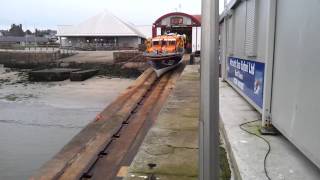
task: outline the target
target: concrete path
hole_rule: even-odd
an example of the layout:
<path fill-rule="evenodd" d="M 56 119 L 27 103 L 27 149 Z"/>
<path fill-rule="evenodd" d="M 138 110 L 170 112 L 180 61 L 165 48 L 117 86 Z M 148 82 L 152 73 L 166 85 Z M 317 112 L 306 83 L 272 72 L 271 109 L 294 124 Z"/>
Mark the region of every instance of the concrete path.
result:
<path fill-rule="evenodd" d="M 261 139 L 247 133 L 240 129 L 239 125 L 242 123 L 261 119 L 261 115 L 254 109 L 234 90 L 225 82 L 220 82 L 220 113 L 222 122 L 221 127 L 226 143 L 229 148 L 229 154 L 235 168 L 236 179 L 251 180 L 263 180 L 267 179 L 264 170 L 264 158 L 268 148 L 267 144 Z M 270 155 L 267 160 L 266 167 L 270 177 L 273 180 L 320 180 L 320 171 L 297 149 L 284 137 L 281 135 L 276 136 L 262 136 L 270 142 L 271 148 Z M 262 121 L 254 122 L 242 127 L 252 132 L 258 134 L 259 134 L 258 130 Z M 318 142 L 316 138 L 314 141 Z"/>
<path fill-rule="evenodd" d="M 199 66 L 187 66 L 177 83 L 175 88 L 162 110 L 157 120 L 147 135 L 134 160 L 129 169 L 121 168 L 129 172 L 128 176 L 124 179 L 130 180 L 141 179 L 145 179 L 149 177 L 154 176 L 163 180 L 173 179 L 176 180 L 190 180 L 197 179 L 198 169 L 198 124 L 200 81 L 199 79 L 200 75 L 198 71 Z M 156 166 L 152 169 L 149 168 L 148 164 L 153 164 Z"/>

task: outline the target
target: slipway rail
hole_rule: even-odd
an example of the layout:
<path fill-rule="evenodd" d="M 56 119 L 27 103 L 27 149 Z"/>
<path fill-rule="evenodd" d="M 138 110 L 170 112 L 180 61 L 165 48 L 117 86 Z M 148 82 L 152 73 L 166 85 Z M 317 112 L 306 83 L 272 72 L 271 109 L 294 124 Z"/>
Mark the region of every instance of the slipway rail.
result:
<path fill-rule="evenodd" d="M 157 116 L 183 70 L 185 66 L 183 62 L 180 66 L 158 78 L 151 68 L 148 69 L 130 86 L 123 92 L 105 109 L 90 123 L 66 145 L 50 160 L 41 167 L 30 179 L 36 180 L 57 179 L 65 180 L 76 179 L 102 179 L 106 180 L 115 178 L 121 166 L 129 166 L 135 155 L 141 143 L 152 124 L 156 120 Z M 186 55 L 183 60 L 187 60 Z"/>

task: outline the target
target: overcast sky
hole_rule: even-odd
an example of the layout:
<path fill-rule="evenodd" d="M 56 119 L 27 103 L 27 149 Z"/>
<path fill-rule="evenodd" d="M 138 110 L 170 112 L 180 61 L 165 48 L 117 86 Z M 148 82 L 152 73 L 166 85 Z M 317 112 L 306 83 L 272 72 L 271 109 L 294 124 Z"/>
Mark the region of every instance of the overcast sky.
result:
<path fill-rule="evenodd" d="M 111 12 L 120 18 L 137 25 L 150 25 L 159 17 L 164 14 L 175 11 L 179 11 L 191 14 L 201 14 L 201 0 L 8 0 L 0 2 L 0 29 L 8 29 L 12 23 L 23 24 L 24 30 L 29 29 L 34 29 L 34 27 L 42 29 L 49 28 L 56 29 L 58 25 L 75 25 L 105 10 L 105 9 Z"/>

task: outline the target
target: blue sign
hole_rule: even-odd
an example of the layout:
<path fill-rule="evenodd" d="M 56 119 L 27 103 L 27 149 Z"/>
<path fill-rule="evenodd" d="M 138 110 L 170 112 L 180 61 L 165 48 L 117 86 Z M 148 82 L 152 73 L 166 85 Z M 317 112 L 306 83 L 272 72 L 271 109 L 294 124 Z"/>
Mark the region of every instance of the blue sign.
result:
<path fill-rule="evenodd" d="M 264 77 L 264 72 L 265 64 L 263 63 L 258 62 L 249 60 L 241 59 L 233 57 L 229 57 L 227 67 L 228 79 L 236 86 L 255 103 L 261 108 L 262 108 L 263 104 L 263 97 Z"/>

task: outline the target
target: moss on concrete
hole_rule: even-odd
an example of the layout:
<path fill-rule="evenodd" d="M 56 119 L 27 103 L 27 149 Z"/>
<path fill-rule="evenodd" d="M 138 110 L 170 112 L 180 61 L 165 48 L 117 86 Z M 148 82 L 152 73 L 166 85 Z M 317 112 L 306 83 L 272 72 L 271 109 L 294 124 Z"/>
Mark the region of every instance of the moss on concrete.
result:
<path fill-rule="evenodd" d="M 254 123 L 247 124 L 243 126 L 242 127 L 250 132 L 255 134 L 257 135 L 261 135 L 260 130 L 261 126 L 261 122 L 257 121 L 258 122 L 252 122 Z"/>
<path fill-rule="evenodd" d="M 219 149 L 220 171 L 220 179 L 223 180 L 229 180 L 231 177 L 231 172 L 228 159 L 227 156 L 226 150 L 222 147 L 220 145 Z"/>

